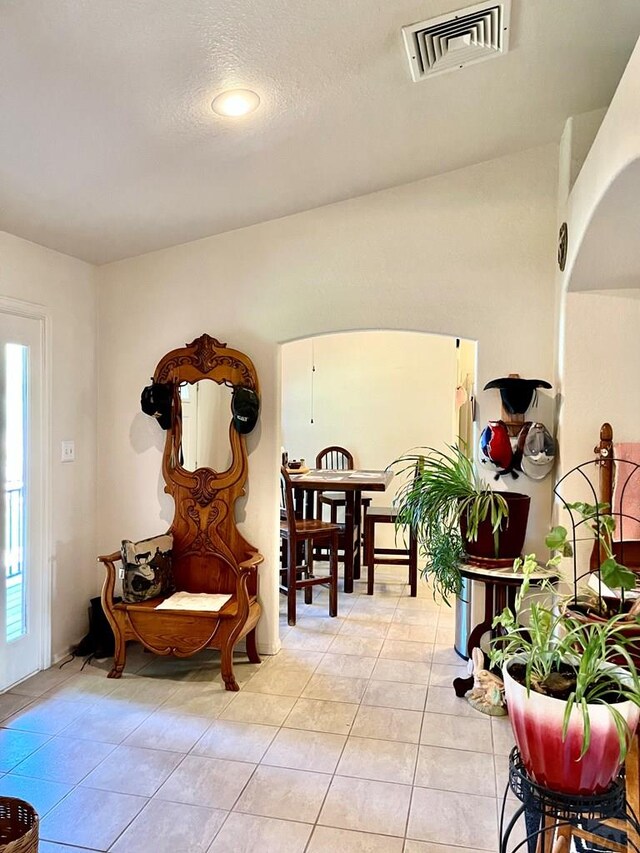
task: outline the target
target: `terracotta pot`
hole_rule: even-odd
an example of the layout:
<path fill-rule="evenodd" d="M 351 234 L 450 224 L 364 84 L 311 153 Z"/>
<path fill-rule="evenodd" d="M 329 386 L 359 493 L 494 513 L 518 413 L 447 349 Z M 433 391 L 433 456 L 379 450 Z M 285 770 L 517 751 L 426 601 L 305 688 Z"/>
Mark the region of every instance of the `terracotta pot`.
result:
<path fill-rule="evenodd" d="M 572 711 L 566 738 L 562 739 L 563 720 L 566 705 L 564 701 L 531 691 L 528 696 L 526 688 L 509 676 L 508 663 L 503 670 L 507 707 L 516 742 L 527 771 L 537 783 L 558 792 L 583 795 L 600 793 L 606 790 L 618 773 L 621 765 L 619 737 L 611 714 L 605 705 L 589 705 L 591 736 L 589 749 L 582 759 L 578 760 L 582 749 L 583 733 L 582 713 L 575 707 Z M 625 701 L 612 705 L 623 717 L 633 735 L 637 726 L 640 710 L 632 702 Z"/>
<path fill-rule="evenodd" d="M 480 523 L 476 541 L 467 541 L 467 521 L 465 512 L 460 519 L 460 527 L 466 553 L 471 559 L 478 558 L 485 566 L 493 563 L 497 565 L 510 564 L 516 558 L 521 556 L 526 533 L 530 504 L 530 497 L 521 493 L 501 492 L 507 503 L 509 514 L 499 535 L 498 542 L 498 551 L 496 555 L 494 536 L 490 519 L 486 519 Z"/>

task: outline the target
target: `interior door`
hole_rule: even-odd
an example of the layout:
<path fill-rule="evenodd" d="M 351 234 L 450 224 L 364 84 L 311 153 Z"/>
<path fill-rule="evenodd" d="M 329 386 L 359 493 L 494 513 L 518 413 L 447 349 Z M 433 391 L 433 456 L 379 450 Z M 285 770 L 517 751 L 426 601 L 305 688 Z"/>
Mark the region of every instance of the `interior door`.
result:
<path fill-rule="evenodd" d="M 3 498 L 0 502 L 0 552 L 2 560 L 0 575 L 0 691 L 18 682 L 42 667 L 44 561 L 43 476 L 43 434 L 42 395 L 43 357 L 40 320 L 0 313 L 0 468 L 3 484 Z"/>

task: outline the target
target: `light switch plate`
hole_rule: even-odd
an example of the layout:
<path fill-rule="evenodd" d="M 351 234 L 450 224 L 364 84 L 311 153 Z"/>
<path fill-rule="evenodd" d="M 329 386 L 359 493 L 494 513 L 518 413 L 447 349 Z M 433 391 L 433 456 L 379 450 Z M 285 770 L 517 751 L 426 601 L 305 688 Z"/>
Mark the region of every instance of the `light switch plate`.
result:
<path fill-rule="evenodd" d="M 73 440 L 66 440 L 61 442 L 61 462 L 71 462 L 75 460 L 75 444 Z"/>

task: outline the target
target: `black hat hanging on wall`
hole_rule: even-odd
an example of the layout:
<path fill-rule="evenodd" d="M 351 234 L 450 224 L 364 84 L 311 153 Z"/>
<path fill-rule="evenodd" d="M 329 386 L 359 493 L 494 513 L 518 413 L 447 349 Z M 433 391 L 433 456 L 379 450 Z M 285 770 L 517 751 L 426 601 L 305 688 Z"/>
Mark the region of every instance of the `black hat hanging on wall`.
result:
<path fill-rule="evenodd" d="M 141 408 L 144 413 L 156 418 L 163 430 L 167 430 L 171 427 L 172 415 L 172 407 L 173 387 L 171 383 L 158 383 L 154 382 L 144 388 L 141 395 Z"/>
<path fill-rule="evenodd" d="M 504 409 L 510 414 L 524 414 L 531 405 L 538 388 L 552 389 L 552 385 L 548 381 L 537 379 L 525 379 L 518 377 L 503 377 L 489 382 L 484 386 L 484 390 L 499 389 Z"/>
<path fill-rule="evenodd" d="M 256 425 L 258 419 L 260 408 L 260 400 L 256 392 L 252 389 L 248 387 L 239 385 L 234 387 L 231 404 L 233 425 L 237 432 L 241 434 L 247 434 L 251 432 Z"/>

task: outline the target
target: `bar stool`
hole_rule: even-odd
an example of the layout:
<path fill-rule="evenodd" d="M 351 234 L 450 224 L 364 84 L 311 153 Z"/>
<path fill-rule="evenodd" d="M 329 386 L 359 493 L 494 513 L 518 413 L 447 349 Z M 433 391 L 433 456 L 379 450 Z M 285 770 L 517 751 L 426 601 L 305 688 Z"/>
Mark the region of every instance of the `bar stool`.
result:
<path fill-rule="evenodd" d="M 395 525 L 397 517 L 397 509 L 393 507 L 381 507 L 371 506 L 366 511 L 364 518 L 364 563 L 367 568 L 367 594 L 373 596 L 375 564 L 402 565 L 409 567 L 410 597 L 417 597 L 417 541 L 413 529 L 409 528 L 409 548 L 380 548 L 375 546 L 375 532 L 377 524 L 391 524 Z"/>

